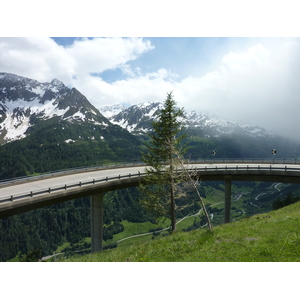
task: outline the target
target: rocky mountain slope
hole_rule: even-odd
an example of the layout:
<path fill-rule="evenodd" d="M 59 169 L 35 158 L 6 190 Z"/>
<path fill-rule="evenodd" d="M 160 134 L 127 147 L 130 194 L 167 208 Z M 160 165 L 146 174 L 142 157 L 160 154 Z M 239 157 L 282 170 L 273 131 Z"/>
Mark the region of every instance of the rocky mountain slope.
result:
<path fill-rule="evenodd" d="M 35 80 L 7 73 L 0 73 L 0 143 L 3 144 L 26 137 L 28 128 L 33 126 L 42 120 L 48 120 L 54 117 L 59 117 L 60 120 L 65 120 L 71 123 L 81 123 L 86 122 L 104 127 L 109 125 L 108 120 L 100 114 L 98 110 L 75 88 L 70 89 L 57 79 L 53 79 L 50 83 L 41 83 Z"/>
<path fill-rule="evenodd" d="M 0 179 L 22 176 L 31 174 L 84 166 L 99 165 L 111 162 L 130 161 L 139 157 L 141 141 L 126 130 L 117 125 L 113 124 L 106 118 L 75 88 L 70 89 L 56 78 L 49 83 L 41 83 L 35 80 L 7 73 L 0 73 Z"/>

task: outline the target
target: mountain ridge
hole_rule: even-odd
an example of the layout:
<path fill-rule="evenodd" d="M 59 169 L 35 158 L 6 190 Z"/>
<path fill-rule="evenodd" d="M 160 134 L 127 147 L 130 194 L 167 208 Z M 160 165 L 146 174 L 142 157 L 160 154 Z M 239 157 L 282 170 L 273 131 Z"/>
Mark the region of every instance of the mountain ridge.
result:
<path fill-rule="evenodd" d="M 34 140 L 34 149 L 52 144 L 86 145 L 88 153 L 95 145 L 89 143 L 98 142 L 97 149 L 101 147 L 101 159 L 105 158 L 104 153 L 111 159 L 124 160 L 130 157 L 127 147 L 134 151 L 134 160 L 142 159 L 139 153 L 147 136 L 147 132 L 151 129 L 151 125 L 156 115 L 163 106 L 162 102 L 147 102 L 127 107 L 121 104 L 97 108 L 89 102 L 87 98 L 76 89 L 67 87 L 58 79 L 54 79 L 50 82 L 42 83 L 35 80 L 8 73 L 0 73 L 0 141 L 2 145 L 24 139 L 32 135 L 32 141 L 21 143 L 28 146 Z M 263 158 L 270 157 L 271 149 L 277 149 L 278 156 L 289 158 L 299 158 L 299 142 L 290 141 L 286 138 L 269 133 L 263 128 L 248 124 L 235 123 L 219 119 L 215 116 L 194 111 L 188 111 L 186 120 L 183 120 L 187 134 L 188 142 L 191 146 L 189 153 L 194 159 L 211 157 L 212 150 L 217 151 L 217 157 L 228 158 Z M 93 158 L 93 162 L 101 162 Z M 43 133 L 48 131 L 48 137 Z M 71 161 L 69 168 L 74 165 Z M 112 155 L 118 153 L 119 157 Z"/>
<path fill-rule="evenodd" d="M 41 83 L 35 80 L 11 74 L 0 73 L 0 178 L 4 179 L 70 168 L 105 164 L 112 162 L 129 161 L 138 157 L 141 141 L 119 126 L 113 124 L 99 112 L 97 108 L 90 103 L 86 97 L 75 88 L 69 88 L 57 79 L 47 83 Z"/>
<path fill-rule="evenodd" d="M 68 88 L 62 82 L 55 78 L 51 82 L 41 83 L 35 80 L 7 73 L 0 73 L 0 140 L 1 144 L 24 138 L 27 130 L 41 120 L 47 120 L 57 116 L 62 120 L 66 120 L 72 123 L 81 123 L 87 121 L 96 125 L 100 125 L 105 126 L 112 125 L 87 99 L 84 95 L 79 92 L 76 88 Z"/>
<path fill-rule="evenodd" d="M 70 122 L 87 122 L 98 125 L 107 126 L 114 124 L 121 127 L 134 135 L 143 135 L 151 129 L 151 124 L 157 114 L 164 105 L 160 102 L 146 102 L 126 107 L 121 104 L 97 108 L 88 101 L 88 99 L 75 88 L 68 88 L 62 82 L 55 78 L 50 82 L 41 83 L 36 80 L 8 73 L 0 73 L 0 144 L 3 144 L 26 137 L 26 131 L 40 120 L 46 120 L 57 116 Z M 199 131 L 197 134 L 207 138 L 233 134 L 244 135 L 255 137 L 275 136 L 261 127 L 243 123 L 238 123 L 222 120 L 211 114 L 206 114 L 193 110 L 185 113 L 187 118 L 183 122 L 186 128 Z"/>
<path fill-rule="evenodd" d="M 203 134 L 206 137 L 217 137 L 221 135 L 226 135 L 234 133 L 239 134 L 245 134 L 251 136 L 273 136 L 273 134 L 267 132 L 264 128 L 246 123 L 239 123 L 222 120 L 211 114 L 206 114 L 194 110 L 186 112 L 185 111 L 186 119 L 182 121 L 186 128 L 193 129 L 200 129 L 204 131 Z M 109 119 L 111 123 L 116 124 L 134 134 L 142 134 L 148 132 L 151 128 L 151 124 L 154 119 L 156 114 L 163 108 L 163 104 L 160 102 L 146 102 L 135 105 L 126 108 L 114 110 L 114 106 L 111 106 L 111 110 L 107 105 L 103 110 L 100 106 L 99 110 L 103 115 Z"/>

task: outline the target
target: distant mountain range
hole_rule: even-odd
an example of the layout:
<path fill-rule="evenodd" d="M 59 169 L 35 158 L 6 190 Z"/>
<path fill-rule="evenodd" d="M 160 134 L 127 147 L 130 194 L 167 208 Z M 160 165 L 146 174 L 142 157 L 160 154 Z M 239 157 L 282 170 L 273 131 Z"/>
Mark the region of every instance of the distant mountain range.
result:
<path fill-rule="evenodd" d="M 105 127 L 113 124 L 118 125 L 133 134 L 141 134 L 151 130 L 151 123 L 155 115 L 162 107 L 162 103 L 156 102 L 142 103 L 138 105 L 134 105 L 127 108 L 122 105 L 118 105 L 102 107 L 98 109 L 91 104 L 75 87 L 71 89 L 65 86 L 61 81 L 54 79 L 49 83 L 41 83 L 35 80 L 7 73 L 0 73 L 0 143 L 3 144 L 12 141 L 24 138 L 28 129 L 33 126 L 39 121 L 58 117 L 71 123 L 88 123 L 98 125 Z M 221 120 L 211 115 L 191 111 L 186 113 L 185 127 L 192 129 L 201 129 L 204 137 L 217 137 L 226 134 L 239 134 L 253 136 L 269 136 L 265 129 L 248 124 L 239 124 Z"/>
<path fill-rule="evenodd" d="M 151 128 L 151 124 L 156 114 L 162 109 L 163 104 L 159 102 L 150 102 L 146 103 L 131 106 L 127 108 L 121 105 L 107 106 L 98 109 L 105 117 L 109 119 L 111 123 L 116 124 L 134 134 L 139 134 L 148 132 Z M 269 133 L 263 128 L 244 123 L 244 124 L 235 123 L 222 120 L 212 115 L 208 115 L 203 113 L 199 113 L 195 111 L 185 112 L 186 119 L 184 122 L 185 127 L 189 129 L 198 129 L 202 130 L 202 135 L 205 137 L 218 137 L 222 135 L 239 134 L 257 137 L 269 136 L 273 135 Z"/>
<path fill-rule="evenodd" d="M 2 160 L 2 174 L 0 169 L 0 177 L 14 176 L 77 166 L 106 163 L 110 161 L 123 161 L 140 160 L 144 140 L 148 137 L 144 134 L 151 130 L 151 123 L 164 104 L 157 102 L 150 102 L 128 107 L 117 105 L 97 108 L 90 103 L 87 98 L 76 89 L 65 86 L 61 81 L 54 79 L 50 82 L 42 83 L 35 80 L 8 73 L 0 73 L 0 146 L 0 168 Z M 184 123 L 188 134 L 189 152 L 190 157 L 198 159 L 211 157 L 212 150 L 217 151 L 217 157 L 227 158 L 254 157 L 271 157 L 271 149 L 277 149 L 278 156 L 299 158 L 300 152 L 299 143 L 269 133 L 263 128 L 248 124 L 242 124 L 221 120 L 213 116 L 194 111 L 187 111 Z M 15 173 L 14 170 L 19 168 L 23 171 Z"/>

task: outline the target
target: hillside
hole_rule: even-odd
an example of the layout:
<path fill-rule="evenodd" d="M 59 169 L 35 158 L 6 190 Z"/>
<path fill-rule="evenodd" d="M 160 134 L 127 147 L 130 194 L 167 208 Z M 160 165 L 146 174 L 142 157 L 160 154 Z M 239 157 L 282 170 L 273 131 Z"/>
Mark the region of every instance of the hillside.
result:
<path fill-rule="evenodd" d="M 126 247 L 121 247 L 116 249 L 106 250 L 101 253 L 90 254 L 61 260 L 61 261 L 96 262 L 192 262 L 200 261 L 205 262 L 296 262 L 300 261 L 300 202 L 296 203 L 268 213 L 260 214 L 231 223 L 218 226 L 214 228 L 213 234 L 209 233 L 206 229 L 200 229 L 189 232 L 178 232 L 169 236 L 158 238 L 148 242 L 142 242 Z"/>

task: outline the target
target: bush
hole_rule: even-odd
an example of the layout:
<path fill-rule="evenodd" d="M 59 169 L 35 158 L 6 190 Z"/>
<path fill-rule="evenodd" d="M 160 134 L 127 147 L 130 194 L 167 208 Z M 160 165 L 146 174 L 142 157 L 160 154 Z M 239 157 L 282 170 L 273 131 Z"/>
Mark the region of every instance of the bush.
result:
<path fill-rule="evenodd" d="M 273 205 L 272 205 L 274 210 L 279 209 L 281 208 L 297 202 L 299 201 L 299 197 L 294 197 L 293 198 L 292 193 L 289 193 L 285 199 L 277 198 L 274 202 L 273 200 Z"/>

